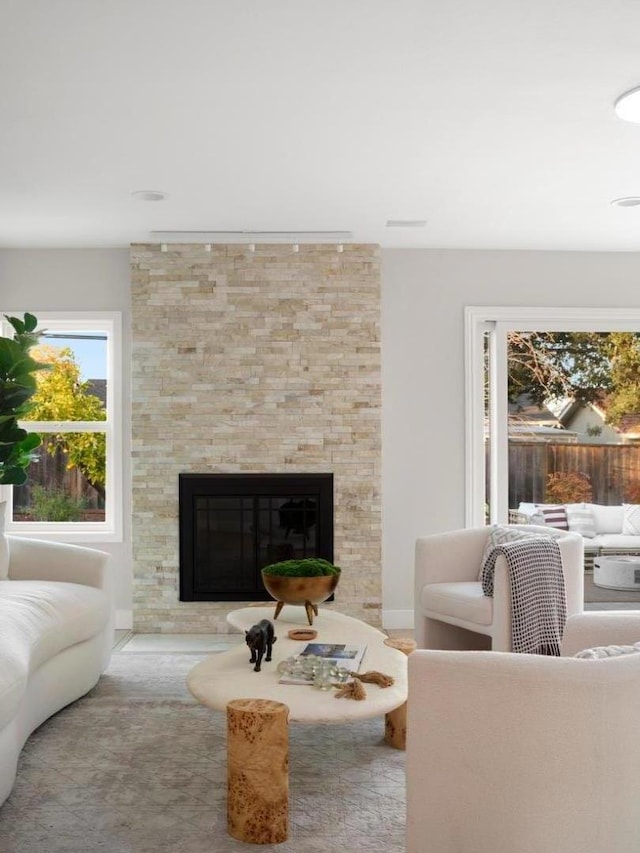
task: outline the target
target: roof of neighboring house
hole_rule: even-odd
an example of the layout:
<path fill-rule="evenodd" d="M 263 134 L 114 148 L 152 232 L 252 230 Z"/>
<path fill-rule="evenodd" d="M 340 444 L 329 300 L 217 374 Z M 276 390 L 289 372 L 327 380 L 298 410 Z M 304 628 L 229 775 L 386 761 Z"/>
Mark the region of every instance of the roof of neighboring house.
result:
<path fill-rule="evenodd" d="M 519 395 L 516 399 L 508 404 L 508 416 L 510 425 L 536 426 L 545 427 L 556 429 L 563 429 L 562 423 L 547 406 L 540 406 L 532 401 L 531 396 L 528 392 Z"/>
<path fill-rule="evenodd" d="M 566 429 L 546 406 L 541 407 L 532 401 L 530 394 L 521 394 L 514 401 L 510 401 L 508 405 L 508 427 L 510 439 L 514 440 L 529 441 L 533 440 L 542 441 L 576 441 L 577 433 Z M 489 430 L 488 421 L 485 426 L 485 433 Z"/>
<path fill-rule="evenodd" d="M 106 409 L 107 379 L 89 379 L 86 383 L 86 393 L 98 397 Z"/>
<path fill-rule="evenodd" d="M 565 425 L 570 424 L 573 415 L 582 408 L 586 407 L 590 409 L 601 418 L 606 425 L 606 416 L 611 400 L 610 395 L 603 395 L 598 400 L 591 402 L 584 402 L 573 400 L 562 401 L 563 405 L 556 410 L 560 422 Z M 638 413 L 630 413 L 623 415 L 618 425 L 608 424 L 609 427 L 624 436 L 640 436 L 640 412 Z"/>

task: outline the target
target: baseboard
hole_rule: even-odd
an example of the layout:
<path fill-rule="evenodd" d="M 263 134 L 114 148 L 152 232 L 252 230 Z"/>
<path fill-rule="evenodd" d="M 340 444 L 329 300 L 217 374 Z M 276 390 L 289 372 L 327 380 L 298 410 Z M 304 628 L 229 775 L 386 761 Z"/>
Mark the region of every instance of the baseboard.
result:
<path fill-rule="evenodd" d="M 382 623 L 384 628 L 391 629 L 414 629 L 414 610 L 382 610 Z"/>
<path fill-rule="evenodd" d="M 121 630 L 132 629 L 133 624 L 132 611 L 130 610 L 121 610 L 117 609 L 115 612 L 115 630 Z"/>
<path fill-rule="evenodd" d="M 382 617 L 383 627 L 391 629 L 413 629 L 414 625 L 414 614 L 413 610 L 382 610 Z M 131 630 L 133 626 L 133 618 L 131 610 L 124 610 L 118 609 L 115 613 L 115 628 L 119 630 Z"/>

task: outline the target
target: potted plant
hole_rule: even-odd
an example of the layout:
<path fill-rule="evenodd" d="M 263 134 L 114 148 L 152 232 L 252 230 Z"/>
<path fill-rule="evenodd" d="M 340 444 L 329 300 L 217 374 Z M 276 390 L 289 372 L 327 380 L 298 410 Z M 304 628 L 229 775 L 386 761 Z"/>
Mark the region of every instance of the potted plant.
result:
<path fill-rule="evenodd" d="M 27 479 L 26 470 L 34 457 L 33 451 L 40 445 L 40 437 L 35 433 L 30 433 L 19 426 L 18 421 L 29 412 L 31 398 L 36 390 L 35 372 L 45 367 L 29 356 L 30 348 L 37 343 L 40 333 L 37 329 L 37 318 L 27 312 L 22 319 L 5 316 L 14 330 L 13 338 L 0 337 L 0 484 L 22 485 Z"/>
<path fill-rule="evenodd" d="M 304 605 L 309 624 L 313 625 L 313 616 L 318 614 L 318 604 L 328 599 L 334 591 L 339 581 L 341 569 L 328 561 L 317 557 L 291 559 L 266 566 L 261 570 L 262 580 L 267 591 L 277 602 L 274 619 L 277 618 L 284 604 Z"/>

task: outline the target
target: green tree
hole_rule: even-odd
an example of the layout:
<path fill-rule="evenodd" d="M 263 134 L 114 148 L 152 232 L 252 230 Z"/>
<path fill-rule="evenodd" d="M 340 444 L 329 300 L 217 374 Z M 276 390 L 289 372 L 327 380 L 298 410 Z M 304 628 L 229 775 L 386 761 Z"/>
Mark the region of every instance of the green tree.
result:
<path fill-rule="evenodd" d="M 542 404 L 546 399 L 568 397 L 585 402 L 593 402 L 614 389 L 611 371 L 610 348 L 608 344 L 609 334 L 601 333 L 515 332 L 509 332 L 508 337 L 508 356 L 509 398 L 514 401 L 521 393 L 527 393 L 535 403 Z"/>
<path fill-rule="evenodd" d="M 624 414 L 640 412 L 640 334 L 632 332 L 592 333 L 510 332 L 508 338 L 509 399 L 514 401 L 521 393 L 527 393 L 535 403 L 541 404 L 548 398 L 568 397 L 583 402 L 598 402 L 606 398 L 607 422 L 618 425 Z"/>
<path fill-rule="evenodd" d="M 626 413 L 640 413 L 640 336 L 635 333 L 624 332 L 608 334 L 607 351 L 611 366 L 611 379 L 613 390 L 607 405 L 607 421 L 614 425 L 619 425 L 622 418 Z"/>
<path fill-rule="evenodd" d="M 50 365 L 50 370 L 39 373 L 36 378 L 37 389 L 32 398 L 32 406 L 27 419 L 34 421 L 102 421 L 106 419 L 106 413 L 101 400 L 89 392 L 89 383 L 81 381 L 80 368 L 71 349 L 42 345 L 34 348 L 33 355 L 42 363 Z M 66 455 L 68 469 L 77 468 L 96 491 L 104 498 L 106 477 L 105 464 L 105 435 L 101 432 L 93 433 L 68 432 L 52 435 L 47 450 L 53 456 L 58 450 Z"/>

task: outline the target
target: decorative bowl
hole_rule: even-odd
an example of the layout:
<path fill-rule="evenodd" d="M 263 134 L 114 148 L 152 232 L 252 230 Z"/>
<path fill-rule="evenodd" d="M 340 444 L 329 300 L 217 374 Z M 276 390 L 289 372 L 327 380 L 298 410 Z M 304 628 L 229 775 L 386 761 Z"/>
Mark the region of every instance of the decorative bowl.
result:
<path fill-rule="evenodd" d="M 305 605 L 309 625 L 313 625 L 313 616 L 318 614 L 318 604 L 327 600 L 336 589 L 340 576 L 339 574 L 307 577 L 272 575 L 266 575 L 261 571 L 264 587 L 277 602 L 274 620 L 278 616 L 284 604 L 297 605 Z"/>

